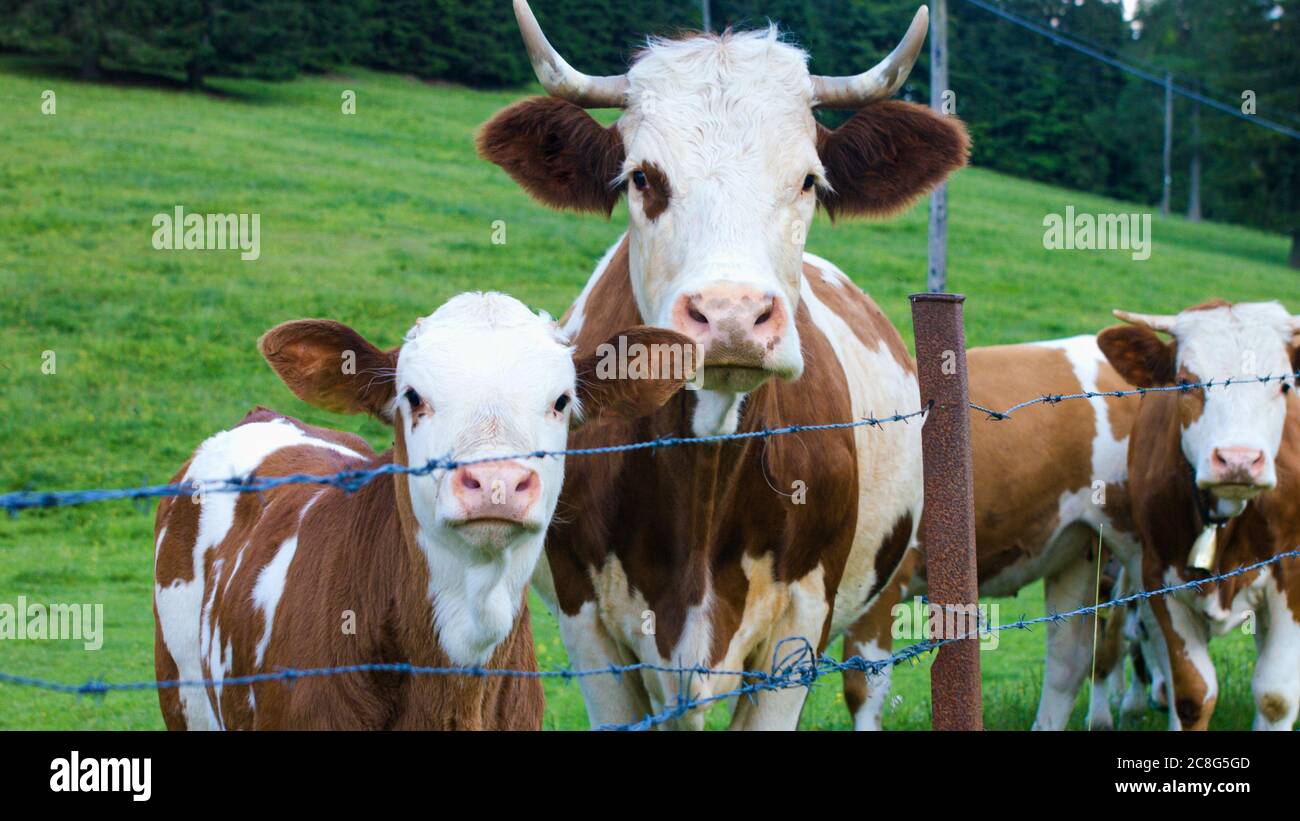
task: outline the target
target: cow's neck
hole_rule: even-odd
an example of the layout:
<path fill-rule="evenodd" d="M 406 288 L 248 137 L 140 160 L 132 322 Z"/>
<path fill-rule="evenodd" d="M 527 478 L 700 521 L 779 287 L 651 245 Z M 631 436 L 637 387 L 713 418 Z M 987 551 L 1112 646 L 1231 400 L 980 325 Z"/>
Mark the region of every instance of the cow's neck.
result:
<path fill-rule="evenodd" d="M 492 556 L 474 554 L 462 545 L 450 542 L 455 536 L 425 532 L 415 515 L 406 475 L 394 478 L 395 501 L 401 525 L 405 559 L 410 570 L 400 581 L 404 605 L 398 615 L 406 652 L 415 658 L 445 656 L 446 662 L 463 667 L 487 664 L 500 644 L 516 629 L 531 570 L 541 550 L 542 534 L 530 535 Z M 406 463 L 405 441 L 399 430 L 394 449 L 397 460 Z"/>
<path fill-rule="evenodd" d="M 541 550 L 542 534 L 530 536 L 490 558 L 470 556 L 459 546 L 444 543 L 422 532 L 417 532 L 414 539 L 421 560 L 427 569 L 424 596 L 433 609 L 432 620 L 441 646 L 453 663 L 463 666 L 483 665 L 489 662 L 495 650 L 511 633 L 517 625 L 531 571 Z"/>
<path fill-rule="evenodd" d="M 695 392 L 696 401 L 692 415 L 690 433 L 696 436 L 709 436 L 735 433 L 738 427 L 741 413 L 747 394 L 711 391 L 703 389 Z"/>

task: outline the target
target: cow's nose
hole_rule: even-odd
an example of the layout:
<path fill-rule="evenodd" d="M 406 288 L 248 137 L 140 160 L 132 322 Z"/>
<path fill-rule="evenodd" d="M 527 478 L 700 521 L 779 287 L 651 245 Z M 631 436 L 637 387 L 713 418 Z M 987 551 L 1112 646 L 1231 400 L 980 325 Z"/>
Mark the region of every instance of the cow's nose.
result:
<path fill-rule="evenodd" d="M 453 493 L 461 505 L 466 521 L 494 519 L 518 522 L 525 521 L 540 494 L 540 479 L 535 471 L 517 462 L 507 461 L 461 466 L 452 473 L 451 480 Z"/>
<path fill-rule="evenodd" d="M 1267 461 L 1262 450 L 1252 448 L 1232 446 L 1213 449 L 1211 459 L 1212 477 L 1217 484 L 1254 484 L 1263 474 Z"/>
<path fill-rule="evenodd" d="M 749 286 L 732 283 L 718 283 L 693 292 L 682 294 L 673 306 L 672 327 L 692 338 L 703 346 L 706 360 L 717 359 L 751 367 L 760 367 L 767 352 L 773 349 L 785 331 L 788 320 L 783 301 L 780 297 Z"/>

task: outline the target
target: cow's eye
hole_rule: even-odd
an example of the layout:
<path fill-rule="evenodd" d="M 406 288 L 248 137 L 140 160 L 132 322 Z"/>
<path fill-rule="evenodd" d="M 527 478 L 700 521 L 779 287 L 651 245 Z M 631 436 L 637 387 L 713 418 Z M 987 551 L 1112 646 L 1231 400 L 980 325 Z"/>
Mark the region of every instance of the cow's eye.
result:
<path fill-rule="evenodd" d="M 1288 383 L 1283 383 L 1281 387 L 1281 391 L 1283 395 L 1288 394 L 1292 386 Z"/>
<path fill-rule="evenodd" d="M 810 191 L 815 186 L 816 182 L 815 176 L 812 174 L 808 174 L 805 178 L 803 183 L 802 190 L 805 192 Z"/>
<path fill-rule="evenodd" d="M 566 393 L 561 395 L 555 400 L 554 409 L 557 413 L 563 413 L 569 404 L 570 400 L 570 396 Z"/>
<path fill-rule="evenodd" d="M 417 409 L 423 401 L 420 395 L 413 388 L 409 388 L 404 392 L 404 396 L 412 410 Z"/>
<path fill-rule="evenodd" d="M 648 184 L 647 178 L 645 174 L 642 170 L 638 169 L 632 173 L 632 180 L 635 187 L 639 190 L 645 190 Z"/>

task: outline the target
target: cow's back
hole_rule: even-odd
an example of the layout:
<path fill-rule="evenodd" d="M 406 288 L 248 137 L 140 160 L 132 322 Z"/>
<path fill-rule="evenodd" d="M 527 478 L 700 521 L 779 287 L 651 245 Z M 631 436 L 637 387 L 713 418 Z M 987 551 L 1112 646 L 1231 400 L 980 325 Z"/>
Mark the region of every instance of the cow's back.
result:
<path fill-rule="evenodd" d="M 306 511 L 324 495 L 341 492 L 315 484 L 290 484 L 257 493 L 204 492 L 202 483 L 234 478 L 266 478 L 294 473 L 330 474 L 371 461 L 375 456 L 364 440 L 350 434 L 316 428 L 260 408 L 248 414 L 240 424 L 205 441 L 172 481 L 199 483 L 193 495 L 165 498 L 157 511 L 155 530 L 155 564 L 156 672 L 159 680 L 217 679 L 259 671 L 265 658 L 273 621 Z M 219 687 L 161 688 L 160 703 L 168 728 L 213 729 L 229 726 L 248 726 L 255 706 L 251 688 L 239 688 L 238 701 Z"/>
<path fill-rule="evenodd" d="M 1108 397 L 1045 403 L 1016 410 L 1008 419 L 996 420 L 980 410 L 971 411 L 978 565 L 982 593 L 1010 594 L 1021 586 L 1054 570 L 1070 557 L 1050 555 L 1055 537 L 1076 521 L 1094 528 L 1105 526 L 1119 539 L 1132 530 L 1127 511 L 1126 460 L 1128 437 L 1139 405 L 1136 397 Z M 1130 389 L 1106 361 L 1092 336 L 1080 336 L 1048 342 L 972 348 L 967 353 L 971 402 L 997 412 L 1044 396 Z"/>

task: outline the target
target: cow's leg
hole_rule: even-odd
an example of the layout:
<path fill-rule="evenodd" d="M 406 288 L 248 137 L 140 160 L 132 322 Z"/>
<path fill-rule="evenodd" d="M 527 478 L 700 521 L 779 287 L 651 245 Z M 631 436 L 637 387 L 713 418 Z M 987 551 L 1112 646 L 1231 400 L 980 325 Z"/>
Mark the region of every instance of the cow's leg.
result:
<path fill-rule="evenodd" d="M 174 687 L 160 687 L 157 691 L 164 723 L 168 730 L 187 730 L 185 715 L 178 689 Z M 155 658 L 156 676 L 158 681 L 174 681 L 180 677 L 177 664 L 166 647 L 161 626 L 157 620 L 157 611 L 155 606 Z"/>
<path fill-rule="evenodd" d="M 826 596 L 823 571 L 821 567 L 789 586 L 789 604 L 784 614 L 750 658 L 762 669 L 770 666 L 774 657 L 778 659 L 796 648 L 791 642 L 781 643 L 787 637 L 807 638 L 813 645 L 814 653 L 823 649 L 818 645 L 826 629 L 832 606 Z M 805 687 L 796 686 L 773 690 L 760 691 L 752 697 L 737 698 L 730 726 L 734 730 L 796 730 L 807 692 Z"/>
<path fill-rule="evenodd" d="M 1131 673 L 1129 682 L 1121 702 L 1120 710 L 1122 719 L 1134 719 L 1144 714 L 1148 706 L 1147 702 L 1150 679 L 1141 648 L 1135 644 L 1130 647 L 1129 656 L 1131 663 Z"/>
<path fill-rule="evenodd" d="M 1047 623 L 1047 647 L 1042 695 L 1033 728 L 1037 730 L 1065 730 L 1080 688 L 1091 667 L 1094 617 L 1088 616 Z M 1096 558 L 1090 560 L 1084 546 L 1080 545 L 1077 559 L 1069 563 L 1059 572 L 1044 579 L 1045 604 L 1049 613 L 1073 610 L 1092 602 L 1096 581 Z M 1091 531 L 1077 529 L 1061 537 L 1091 540 Z"/>
<path fill-rule="evenodd" d="M 1255 730 L 1290 730 L 1295 725 L 1300 704 L 1300 623 L 1296 622 L 1300 614 L 1290 611 L 1284 591 L 1277 591 L 1270 583 L 1267 598 L 1268 612 L 1266 618 L 1259 620 L 1259 651 L 1252 683 L 1256 707 L 1256 713 L 1253 726 Z"/>
<path fill-rule="evenodd" d="M 1120 610 L 1112 609 L 1103 617 L 1092 675 L 1092 687 L 1089 706 L 1088 727 L 1093 730 L 1112 730 L 1114 726 L 1110 704 L 1111 693 L 1123 685 L 1123 668 L 1125 643 L 1123 635 L 1124 613 Z"/>
<path fill-rule="evenodd" d="M 908 550 L 887 585 L 880 591 L 867 610 L 845 633 L 842 659 L 860 657 L 869 661 L 878 661 L 891 656 L 895 608 L 900 602 L 920 560 L 919 551 L 914 548 Z M 892 681 L 892 666 L 873 674 L 848 669 L 842 674 L 845 701 L 856 730 L 882 730 L 882 714 Z"/>
<path fill-rule="evenodd" d="M 1208 648 L 1209 633 L 1203 619 L 1181 600 L 1173 596 L 1159 596 L 1149 600 L 1150 610 L 1158 626 L 1165 652 L 1167 701 L 1171 706 L 1169 713 L 1169 729 L 1207 730 L 1217 699 L 1217 679 Z"/>
<path fill-rule="evenodd" d="M 632 674 L 618 675 L 596 675 L 579 678 L 579 684 L 587 710 L 591 728 L 639 721 L 651 712 L 650 704 L 639 676 Z M 606 668 L 612 665 L 624 666 L 635 661 L 624 654 L 600 621 L 596 603 L 588 600 L 582 604 L 578 612 L 571 616 L 561 611 L 558 619 L 561 633 L 572 668 L 578 670 Z"/>

